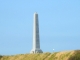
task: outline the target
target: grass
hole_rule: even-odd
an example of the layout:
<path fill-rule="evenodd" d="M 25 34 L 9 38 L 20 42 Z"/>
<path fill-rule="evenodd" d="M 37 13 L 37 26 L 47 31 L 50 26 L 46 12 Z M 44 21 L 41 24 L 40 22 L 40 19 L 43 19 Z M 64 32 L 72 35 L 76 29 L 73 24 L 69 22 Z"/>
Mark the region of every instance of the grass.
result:
<path fill-rule="evenodd" d="M 9 56 L 1 56 L 0 54 L 0 60 L 80 60 L 80 50 L 77 50 L 73 51 L 61 52 L 49 53 L 50 52 L 45 53 L 41 53 L 33 54 L 22 54 Z"/>

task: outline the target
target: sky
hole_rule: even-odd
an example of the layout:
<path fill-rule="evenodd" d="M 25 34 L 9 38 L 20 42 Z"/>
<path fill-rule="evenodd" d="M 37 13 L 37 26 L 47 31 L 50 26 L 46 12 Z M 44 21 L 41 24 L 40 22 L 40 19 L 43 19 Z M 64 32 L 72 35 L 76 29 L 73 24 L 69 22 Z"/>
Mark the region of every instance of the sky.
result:
<path fill-rule="evenodd" d="M 40 40 L 40 47 L 43 51 L 44 52 L 53 52 L 53 48 L 55 52 L 71 50 L 76 50 L 80 49 L 80 0 L 0 0 L 0 55 L 8 55 L 21 54 L 25 54 L 30 52 L 32 48 L 33 32 L 33 15 L 36 11 L 38 13 L 39 19 L 39 24 Z"/>

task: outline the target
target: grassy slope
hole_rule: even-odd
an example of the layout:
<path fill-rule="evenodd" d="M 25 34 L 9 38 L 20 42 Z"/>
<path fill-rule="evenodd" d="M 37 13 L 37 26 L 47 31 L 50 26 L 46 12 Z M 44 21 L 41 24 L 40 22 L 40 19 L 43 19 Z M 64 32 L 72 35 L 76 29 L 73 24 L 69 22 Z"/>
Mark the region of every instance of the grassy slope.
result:
<path fill-rule="evenodd" d="M 80 60 L 80 50 L 76 50 L 74 51 L 67 51 L 61 52 L 49 53 L 35 54 L 23 54 L 11 56 L 0 56 L 0 60 Z"/>

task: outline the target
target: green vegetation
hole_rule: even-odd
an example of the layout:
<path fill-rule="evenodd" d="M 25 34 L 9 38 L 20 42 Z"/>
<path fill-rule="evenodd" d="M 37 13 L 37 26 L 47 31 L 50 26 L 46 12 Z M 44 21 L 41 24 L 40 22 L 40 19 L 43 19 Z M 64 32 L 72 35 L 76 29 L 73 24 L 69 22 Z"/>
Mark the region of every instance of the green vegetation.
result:
<path fill-rule="evenodd" d="M 9 56 L 1 56 L 0 54 L 0 60 L 80 60 L 80 50 L 76 50 L 74 51 L 70 51 L 58 52 L 52 53 L 46 52 L 48 53 L 44 53 L 30 54 L 22 54 Z"/>
<path fill-rule="evenodd" d="M 80 60 L 80 50 L 76 50 L 73 55 L 70 56 L 69 60 Z"/>

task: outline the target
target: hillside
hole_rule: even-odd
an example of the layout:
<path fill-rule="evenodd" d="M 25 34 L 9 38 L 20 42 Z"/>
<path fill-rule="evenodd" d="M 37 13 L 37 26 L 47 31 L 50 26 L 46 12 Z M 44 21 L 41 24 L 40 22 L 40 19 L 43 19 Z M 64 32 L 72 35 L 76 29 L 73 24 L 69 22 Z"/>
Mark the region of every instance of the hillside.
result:
<path fill-rule="evenodd" d="M 36 54 L 22 54 L 9 56 L 0 56 L 0 60 L 80 60 L 80 50 L 76 50 L 74 51 L 70 51 L 58 52 L 50 53 L 46 52 L 48 53 Z"/>

